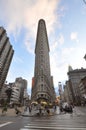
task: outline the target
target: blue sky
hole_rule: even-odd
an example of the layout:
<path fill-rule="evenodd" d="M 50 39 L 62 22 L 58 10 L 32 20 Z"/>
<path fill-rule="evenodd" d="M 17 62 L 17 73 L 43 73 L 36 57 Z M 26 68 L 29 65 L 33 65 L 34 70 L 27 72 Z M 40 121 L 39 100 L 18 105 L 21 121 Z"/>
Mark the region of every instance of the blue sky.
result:
<path fill-rule="evenodd" d="M 42 18 L 45 20 L 47 29 L 49 43 L 50 49 L 50 59 L 51 71 L 51 75 L 53 75 L 54 81 L 54 86 L 57 93 L 58 87 L 58 83 L 59 81 L 63 83 L 67 80 L 68 80 L 67 71 L 68 73 L 68 66 L 71 65 L 73 69 L 80 69 L 81 67 L 86 68 L 86 62 L 84 58 L 83 58 L 86 52 L 86 5 L 83 0 L 0 0 L 0 26 L 2 26 L 6 29 L 7 33 L 7 35 L 9 38 L 15 52 L 10 67 L 7 77 L 7 81 L 10 82 L 14 82 L 17 77 L 21 77 L 27 80 L 28 82 L 28 93 L 30 93 L 32 81 L 32 76 L 33 78 L 34 74 L 35 55 L 34 53 L 36 40 L 38 21 Z"/>

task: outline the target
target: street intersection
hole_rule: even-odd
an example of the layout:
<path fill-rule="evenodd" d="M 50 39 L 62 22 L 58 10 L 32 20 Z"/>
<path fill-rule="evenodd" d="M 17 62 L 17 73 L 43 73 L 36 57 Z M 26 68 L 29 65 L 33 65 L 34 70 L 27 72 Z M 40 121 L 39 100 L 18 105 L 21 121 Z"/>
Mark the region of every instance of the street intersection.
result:
<path fill-rule="evenodd" d="M 86 112 L 86 107 L 84 108 L 76 109 L 73 114 L 63 113 L 57 113 L 56 115 L 46 116 L 12 116 L 14 117 L 6 116 L 2 117 L 1 115 L 0 120 L 0 130 L 86 130 L 86 115 L 85 110 Z"/>

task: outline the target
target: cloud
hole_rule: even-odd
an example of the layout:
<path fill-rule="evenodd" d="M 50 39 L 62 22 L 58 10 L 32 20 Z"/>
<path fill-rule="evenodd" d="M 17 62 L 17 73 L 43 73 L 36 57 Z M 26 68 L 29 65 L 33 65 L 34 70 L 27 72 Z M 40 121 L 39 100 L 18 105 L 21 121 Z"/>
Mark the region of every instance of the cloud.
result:
<path fill-rule="evenodd" d="M 71 40 L 78 42 L 79 42 L 78 37 L 78 33 L 76 32 L 72 32 L 70 36 Z"/>
<path fill-rule="evenodd" d="M 60 34 L 59 37 L 58 42 L 62 45 L 64 42 L 64 38 L 62 34 Z"/>
<path fill-rule="evenodd" d="M 50 35 L 55 33 L 54 30 L 56 28 L 61 27 L 60 19 L 61 15 L 58 13 L 59 5 L 60 0 L 16 0 L 10 0 L 4 1 L 6 0 L 1 0 L 0 3 L 0 20 L 2 21 L 3 25 L 5 25 L 7 32 L 10 37 L 11 34 L 11 36 L 13 35 L 16 40 L 19 35 L 20 35 L 21 30 L 25 29 L 26 30 L 23 42 L 25 46 L 29 53 L 34 53 L 35 44 L 36 40 L 37 28 L 39 19 L 43 18 L 46 22 L 46 24 L 48 36 L 48 39 Z M 53 37 L 53 43 L 52 42 L 50 49 L 51 47 L 51 53 L 52 51 L 51 58 L 51 66 L 52 70 L 52 74 L 54 75 L 55 84 L 57 87 L 58 81 L 59 80 L 61 80 L 59 66 L 58 61 L 60 59 L 62 64 L 64 62 L 59 58 L 63 58 L 61 57 L 57 58 L 58 54 L 56 51 L 56 50 L 58 47 L 58 45 L 62 45 L 64 42 L 64 38 L 62 34 L 59 34 L 59 37 L 56 39 L 54 39 L 56 37 Z M 16 60 L 20 62 L 22 62 L 21 60 L 17 58 Z M 63 10 L 64 11 L 65 10 L 61 8 L 61 14 Z M 60 69 L 63 69 L 64 71 L 64 67 Z M 11 75 L 7 77 L 11 77 Z M 60 67 L 62 67 L 61 65 Z M 27 77 L 29 77 L 28 75 Z M 57 79 L 56 77 L 57 75 Z"/>
<path fill-rule="evenodd" d="M 23 63 L 23 62 L 22 58 L 21 58 L 17 56 L 15 57 L 14 58 L 14 62 L 19 63 Z"/>
<path fill-rule="evenodd" d="M 50 47 L 50 51 L 52 54 L 55 50 L 56 52 L 59 46 L 64 44 L 64 37 L 61 33 L 58 35 L 59 36 L 55 38 L 54 36 L 54 41 L 51 42 Z"/>
<path fill-rule="evenodd" d="M 85 18 L 86 16 L 86 4 L 83 4 L 82 9 L 82 14 Z"/>
<path fill-rule="evenodd" d="M 31 43 L 33 39 L 37 39 L 35 38 L 36 36 L 38 20 L 42 18 L 45 19 L 47 27 L 48 34 L 49 34 L 54 31 L 54 28 L 56 24 L 56 20 L 57 22 L 57 26 L 59 26 L 59 19 L 60 17 L 57 13 L 56 15 L 56 11 L 58 8 L 59 2 L 60 0 L 29 0 L 10 0 L 4 1 L 6 0 L 1 0 L 0 3 L 0 15 L 1 21 L 5 23 L 6 25 L 7 31 L 9 35 L 12 34 L 16 37 L 20 34 L 22 27 L 26 29 L 27 31 L 26 36 L 24 41 L 25 45 L 28 50 L 28 51 L 32 52 L 32 49 L 30 49 L 34 46 L 30 43 L 31 40 Z M 4 9 L 4 13 L 3 11 Z M 35 43 L 35 40 L 34 41 Z"/>
<path fill-rule="evenodd" d="M 54 83 L 55 87 L 58 87 L 58 82 L 61 81 L 65 82 L 68 78 L 67 74 L 68 70 L 68 65 L 70 64 L 71 65 L 72 64 L 72 60 L 70 59 L 72 59 L 72 55 L 70 54 L 73 54 L 75 52 L 76 48 L 70 47 L 72 48 L 63 47 L 62 45 L 61 50 L 59 50 L 59 46 L 61 45 L 58 45 L 57 49 L 53 51 L 55 52 L 51 53 L 50 58 L 51 72 L 52 76 L 53 74 Z M 74 60 L 74 57 L 73 58 Z"/>
<path fill-rule="evenodd" d="M 51 44 L 50 49 L 51 53 L 55 51 L 56 50 L 58 46 L 58 43 L 59 42 L 55 41 Z"/>
<path fill-rule="evenodd" d="M 58 53 L 54 53 L 54 54 L 50 56 L 50 59 L 51 63 L 50 61 L 51 67 L 51 75 L 53 75 L 54 85 L 56 89 L 58 87 L 58 83 L 59 81 L 63 81 L 67 80 L 67 71 L 68 65 L 66 61 L 64 61 L 64 59 L 61 55 L 59 58 Z"/>
<path fill-rule="evenodd" d="M 35 44 L 35 40 L 36 39 L 32 40 L 33 39 L 32 36 L 28 35 L 30 34 L 28 32 L 25 37 L 24 42 L 25 46 L 29 53 L 35 54 L 34 53 L 34 47 L 35 49 L 33 42 L 33 40 Z"/>
<path fill-rule="evenodd" d="M 68 55 L 72 55 L 70 54 L 76 49 L 72 47 L 68 48 L 66 46 L 63 50 L 62 48 L 62 56 L 64 56 L 65 57 L 66 55 L 66 58 L 70 56 Z"/>

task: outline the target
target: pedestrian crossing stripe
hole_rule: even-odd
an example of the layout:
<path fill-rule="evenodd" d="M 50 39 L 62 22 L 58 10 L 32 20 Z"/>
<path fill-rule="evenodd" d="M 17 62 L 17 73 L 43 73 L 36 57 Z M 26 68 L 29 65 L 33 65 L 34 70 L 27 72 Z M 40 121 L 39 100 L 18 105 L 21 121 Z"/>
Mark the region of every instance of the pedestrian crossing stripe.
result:
<path fill-rule="evenodd" d="M 23 128 L 19 129 L 22 130 L 29 130 L 29 129 Z M 35 130 L 33 129 L 31 129 L 31 130 Z"/>
<path fill-rule="evenodd" d="M 22 128 L 19 130 L 29 130 L 31 129 Z M 32 129 L 30 130 L 34 130 L 36 129 Z"/>
<path fill-rule="evenodd" d="M 36 126 L 38 127 L 34 126 L 36 127 L 30 126 L 27 128 L 22 128 L 19 130 L 28 130 L 32 129 L 30 130 L 40 129 L 44 129 L 48 130 L 46 129 L 51 130 L 51 129 L 54 130 L 86 130 L 86 126 L 85 128 L 79 128 L 81 127 L 77 128 L 79 127 L 75 128 L 77 127 L 71 127 L 73 128 L 69 127 L 58 127 L 60 126 L 54 127 L 42 127 Z"/>
<path fill-rule="evenodd" d="M 28 125 L 23 127 L 27 127 L 26 128 L 31 126 L 31 127 L 68 127 L 72 128 L 72 126 L 73 125 L 68 124 L 70 125 L 60 125 L 56 124 L 56 123 L 52 125 L 53 124 L 46 124 L 48 123 L 44 124 L 45 125 L 43 126 L 43 124 L 27 124 Z M 81 126 L 80 124 L 79 128 L 86 128 L 86 127 L 83 127 L 83 125 Z M 77 128 L 77 126 L 75 127 L 73 126 L 75 128 Z"/>
<path fill-rule="evenodd" d="M 6 125 L 13 123 L 11 122 L 5 122 L 7 123 L 0 124 L 0 127 L 2 127 Z"/>

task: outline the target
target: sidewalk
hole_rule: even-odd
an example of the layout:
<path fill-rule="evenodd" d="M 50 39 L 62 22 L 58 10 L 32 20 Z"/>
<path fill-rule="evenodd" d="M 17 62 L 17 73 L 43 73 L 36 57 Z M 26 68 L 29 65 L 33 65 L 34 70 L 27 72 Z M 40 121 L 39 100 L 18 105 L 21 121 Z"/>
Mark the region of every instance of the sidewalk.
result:
<path fill-rule="evenodd" d="M 79 107 L 76 108 L 78 109 L 86 114 L 86 106 L 81 106 Z"/>
<path fill-rule="evenodd" d="M 32 116 L 30 117 L 35 116 L 37 116 L 37 113 L 40 111 L 36 110 L 33 109 L 30 114 L 29 109 L 26 111 L 24 111 L 24 107 L 21 108 L 17 108 L 21 111 L 21 115 L 24 116 Z M 6 113 L 4 114 L 2 114 L 2 108 L 0 108 L 0 116 L 10 116 L 10 117 L 12 116 L 16 116 L 15 109 L 13 108 L 8 108 Z M 48 113 L 46 111 L 42 111 L 43 116 L 50 115 L 55 115 L 59 113 L 58 107 L 57 110 L 56 109 L 55 113 L 53 109 L 48 109 L 50 110 L 50 114 L 46 114 Z"/>
<path fill-rule="evenodd" d="M 45 116 L 51 116 L 55 115 L 60 114 L 59 108 L 58 106 L 55 112 L 53 108 L 48 109 L 50 110 L 50 111 L 49 115 L 45 110 L 42 110 L 42 114 L 40 115 Z M 33 109 L 30 114 L 29 109 L 21 114 L 23 115 L 21 116 L 37 116 L 37 115 L 41 116 L 37 113 L 39 113 L 39 110 L 37 110 Z"/>
<path fill-rule="evenodd" d="M 0 116 L 16 116 L 15 109 L 13 108 L 8 108 L 6 114 L 2 114 L 2 108 L 0 108 Z M 17 108 L 21 111 L 22 114 L 24 112 L 24 108 L 22 107 Z"/>
<path fill-rule="evenodd" d="M 86 116 L 86 106 L 75 106 L 73 111 L 75 111 L 73 112 L 77 115 L 82 115 Z"/>
<path fill-rule="evenodd" d="M 21 115 L 24 116 L 37 116 L 38 114 L 36 113 L 40 112 L 38 110 L 34 110 L 34 109 L 30 112 L 32 113 L 29 113 L 29 109 L 26 111 L 24 111 L 24 107 L 21 107 L 17 108 L 21 111 Z M 73 111 L 73 115 L 86 115 L 86 106 L 82 106 L 78 107 L 76 106 Z M 5 113 L 7 114 L 2 114 L 2 110 L 0 107 L 0 116 L 11 116 L 9 117 L 14 116 L 16 116 L 15 109 L 13 108 L 8 108 L 7 112 Z M 50 114 L 49 114 L 45 111 L 43 112 L 43 116 L 45 116 L 50 115 L 50 116 L 62 114 L 61 112 L 60 114 L 59 108 L 58 106 L 56 110 L 55 113 L 53 109 L 48 109 L 50 110 Z"/>

